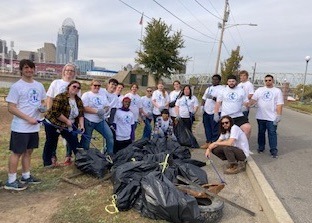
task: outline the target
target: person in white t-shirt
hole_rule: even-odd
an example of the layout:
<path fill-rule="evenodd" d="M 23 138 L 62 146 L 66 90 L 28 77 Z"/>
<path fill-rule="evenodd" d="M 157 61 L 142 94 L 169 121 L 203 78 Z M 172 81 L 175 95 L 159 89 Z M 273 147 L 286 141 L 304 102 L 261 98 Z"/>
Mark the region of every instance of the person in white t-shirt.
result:
<path fill-rule="evenodd" d="M 109 109 L 109 103 L 105 95 L 98 93 L 102 83 L 98 80 L 92 80 L 91 85 L 91 90 L 83 94 L 81 99 L 82 99 L 84 107 L 84 121 L 85 131 L 84 135 L 82 135 L 80 143 L 84 149 L 89 149 L 93 131 L 94 129 L 102 135 L 105 139 L 105 142 L 103 139 L 103 153 L 107 153 L 109 155 L 113 154 L 114 139 L 113 134 L 104 117 L 105 113 L 107 113 Z"/>
<path fill-rule="evenodd" d="M 161 116 L 157 117 L 155 125 L 153 132 L 153 138 L 171 138 L 171 139 L 176 141 L 177 140 L 174 134 L 173 129 L 173 120 L 170 118 L 168 109 L 164 109 L 161 113 Z"/>
<path fill-rule="evenodd" d="M 175 104 L 178 98 L 182 92 L 181 90 L 181 86 L 180 81 L 176 80 L 173 82 L 173 86 L 174 90 L 170 92 L 169 97 L 170 102 L 169 105 L 169 110 L 170 116 L 173 122 L 175 121 L 176 115 L 175 108 Z"/>
<path fill-rule="evenodd" d="M 206 140 L 205 144 L 203 144 L 200 148 L 204 149 L 208 149 L 209 144 L 217 140 L 219 135 L 219 122 L 214 121 L 214 108 L 216 103 L 217 97 L 223 91 L 224 87 L 224 86 L 220 85 L 221 80 L 221 76 L 217 74 L 216 74 L 212 76 L 212 85 L 207 88 L 204 93 L 202 99 L 203 122 L 205 132 Z M 220 115 L 220 110 L 219 113 Z"/>
<path fill-rule="evenodd" d="M 182 121 L 182 122 L 186 128 L 188 128 L 192 133 L 192 126 L 195 119 L 195 113 L 197 112 L 199 105 L 197 97 L 192 94 L 191 85 L 187 85 L 183 88 L 181 96 L 178 98 L 176 102 L 175 111 L 177 115 L 176 117 L 176 121 Z"/>
<path fill-rule="evenodd" d="M 152 131 L 151 122 L 153 118 L 153 113 L 152 115 L 153 109 L 152 96 L 153 90 L 151 87 L 147 87 L 146 91 L 146 95 L 141 97 L 142 105 L 143 110 L 146 115 L 147 116 L 143 117 L 144 122 L 145 126 L 144 126 L 142 138 L 146 138 L 150 139 Z"/>
<path fill-rule="evenodd" d="M 169 96 L 165 89 L 164 90 L 164 85 L 162 81 L 159 81 L 157 85 L 157 90 L 154 91 L 152 95 L 153 111 L 154 123 L 156 123 L 156 118 L 161 115 L 161 111 L 169 106 Z"/>
<path fill-rule="evenodd" d="M 245 92 L 242 88 L 237 87 L 237 81 L 235 75 L 228 75 L 227 80 L 227 85 L 220 95 L 218 95 L 216 104 L 214 110 L 214 119 L 216 122 L 220 120 L 219 110 L 221 107 L 221 117 L 227 115 L 233 118 L 235 125 L 239 126 L 245 133 L 248 139 L 250 136 L 251 130 L 251 126 L 249 122 L 247 117 L 243 115 L 242 110 L 242 106 L 248 107 L 248 100 L 247 96 Z"/>
<path fill-rule="evenodd" d="M 146 117 L 147 114 L 144 111 L 142 105 L 141 97 L 140 96 L 137 92 L 139 88 L 138 84 L 135 83 L 131 85 L 130 89 L 131 91 L 125 95 L 125 97 L 129 97 L 131 100 L 130 108 L 129 108 L 132 113 L 133 113 L 135 122 L 132 133 L 131 134 L 131 140 L 134 141 L 135 141 L 135 131 L 137 127 L 138 122 L 140 121 L 141 117 Z"/>
<path fill-rule="evenodd" d="M 216 142 L 211 143 L 207 149 L 205 154 L 206 158 L 211 156 L 211 152 L 222 160 L 227 160 L 228 162 L 227 169 L 223 172 L 226 174 L 236 174 L 240 172 L 245 170 L 246 159 L 250 154 L 248 139 L 242 130 L 238 126 L 234 124 L 234 120 L 229 116 L 223 116 L 220 121 L 220 125 L 221 134 L 219 138 Z"/>
<path fill-rule="evenodd" d="M 131 103 L 131 99 L 128 97 L 124 97 L 121 108 L 117 109 L 114 118 L 114 126 L 116 137 L 114 144 L 114 153 L 116 153 L 121 150 L 123 149 L 132 143 L 131 136 L 132 129 L 135 122 L 133 113 L 131 112 L 129 108 Z"/>
<path fill-rule="evenodd" d="M 248 80 L 249 75 L 247 71 L 245 70 L 243 70 L 239 72 L 240 82 L 238 85 L 238 87 L 242 87 L 244 90 L 247 96 L 247 97 L 249 101 L 254 93 L 254 87 L 252 83 Z M 248 107 L 244 107 L 242 108 L 244 116 L 248 117 L 249 113 L 249 109 Z"/>
<path fill-rule="evenodd" d="M 256 117 L 258 125 L 258 153 L 262 153 L 265 149 L 265 141 L 266 136 L 265 135 L 266 131 L 268 131 L 268 136 L 271 156 L 274 158 L 278 158 L 277 139 L 277 125 L 281 120 L 282 110 L 284 102 L 282 91 L 278 88 L 274 87 L 274 79 L 272 75 L 265 75 L 265 86 L 257 89 L 252 97 L 250 101 L 250 105 L 257 103 L 257 108 Z"/>
<path fill-rule="evenodd" d="M 21 79 L 12 85 L 6 100 L 8 103 L 8 110 L 13 116 L 11 128 L 10 148 L 11 152 L 9 160 L 8 180 L 5 185 L 4 188 L 8 190 L 14 190 L 18 191 L 26 189 L 28 184 L 39 184 L 41 181 L 30 174 L 31 154 L 32 156 L 33 149 L 38 148 L 39 142 L 39 137 L 40 125 L 37 123 L 40 118 L 40 108 L 44 105 L 44 101 L 46 98 L 46 93 L 43 85 L 33 79 L 35 69 L 35 65 L 31 60 L 20 60 L 19 68 L 21 73 Z M 22 176 L 20 180 L 17 179 L 17 171 L 18 165 L 20 158 L 22 161 Z"/>
<path fill-rule="evenodd" d="M 115 94 L 118 96 L 120 102 L 120 106 L 121 105 L 124 95 L 123 96 L 122 91 L 124 88 L 124 84 L 120 82 L 119 82 L 114 93 Z"/>

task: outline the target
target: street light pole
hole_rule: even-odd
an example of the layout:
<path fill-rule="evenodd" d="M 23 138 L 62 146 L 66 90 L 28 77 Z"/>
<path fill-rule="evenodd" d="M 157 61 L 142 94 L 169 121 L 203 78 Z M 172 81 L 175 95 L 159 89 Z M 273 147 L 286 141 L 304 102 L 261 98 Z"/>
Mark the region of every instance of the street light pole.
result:
<path fill-rule="evenodd" d="M 305 57 L 306 65 L 304 77 L 303 87 L 302 91 L 301 102 L 303 102 L 304 94 L 305 87 L 306 81 L 306 77 L 307 73 L 308 63 L 310 59 L 310 56 L 307 56 Z"/>

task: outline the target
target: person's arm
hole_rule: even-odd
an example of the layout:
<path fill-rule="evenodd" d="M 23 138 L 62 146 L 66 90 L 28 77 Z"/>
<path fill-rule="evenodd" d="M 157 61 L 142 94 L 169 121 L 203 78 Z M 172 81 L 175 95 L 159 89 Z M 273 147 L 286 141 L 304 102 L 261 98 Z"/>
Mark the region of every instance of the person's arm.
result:
<path fill-rule="evenodd" d="M 93 108 L 88 106 L 87 106 L 85 107 L 84 108 L 84 112 L 86 113 L 93 114 L 97 114 L 98 109 Z"/>
<path fill-rule="evenodd" d="M 69 127 L 73 126 L 72 125 L 72 122 L 62 114 L 58 117 L 57 118 L 58 120 L 64 123 Z"/>
<path fill-rule="evenodd" d="M 17 105 L 13 103 L 9 102 L 8 103 L 8 111 L 12 114 L 26 121 L 31 124 L 36 125 L 34 124 L 38 124 L 37 120 L 25 114 L 17 108 Z"/>
<path fill-rule="evenodd" d="M 47 95 L 46 103 L 47 109 L 50 109 L 52 106 L 53 102 L 53 98 L 52 98 L 48 96 Z"/>
<path fill-rule="evenodd" d="M 276 106 L 276 111 L 277 115 L 282 115 L 282 111 L 283 105 L 281 104 Z"/>
<path fill-rule="evenodd" d="M 217 101 L 214 108 L 214 113 L 219 113 L 219 110 L 221 106 L 221 102 L 219 101 Z"/>
<path fill-rule="evenodd" d="M 234 144 L 236 140 L 237 139 L 232 138 L 226 139 L 228 140 L 223 140 L 219 138 L 216 142 L 211 143 L 206 150 L 205 155 L 206 157 L 210 157 L 210 155 L 211 151 L 217 147 L 218 146 L 230 146 L 234 145 Z"/>
<path fill-rule="evenodd" d="M 84 133 L 85 130 L 84 125 L 84 117 L 82 116 L 80 117 L 79 118 L 79 126 L 81 133 Z"/>

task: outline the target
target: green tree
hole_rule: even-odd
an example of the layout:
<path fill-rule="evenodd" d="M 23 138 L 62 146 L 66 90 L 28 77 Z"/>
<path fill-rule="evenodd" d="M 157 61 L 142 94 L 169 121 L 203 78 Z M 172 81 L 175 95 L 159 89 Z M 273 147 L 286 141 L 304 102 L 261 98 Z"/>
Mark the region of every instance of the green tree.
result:
<path fill-rule="evenodd" d="M 238 75 L 238 71 L 240 67 L 240 63 L 243 58 L 243 56 L 240 56 L 240 46 L 237 46 L 236 50 L 232 50 L 230 58 L 229 58 L 222 63 L 221 64 L 221 69 L 222 83 L 225 84 L 226 84 L 227 76 L 231 74 L 236 75 Z"/>
<path fill-rule="evenodd" d="M 152 20 L 145 29 L 145 35 L 141 41 L 143 47 L 143 51 L 138 51 L 135 60 L 138 63 L 144 65 L 154 77 L 155 81 L 157 82 L 163 77 L 170 77 L 171 74 L 182 70 L 185 66 L 186 62 L 189 58 L 184 58 L 179 55 L 179 50 L 184 48 L 184 41 L 182 37 L 181 31 L 175 32 L 171 34 L 172 30 L 171 26 L 166 25 L 161 19 L 157 20 L 153 19 Z"/>

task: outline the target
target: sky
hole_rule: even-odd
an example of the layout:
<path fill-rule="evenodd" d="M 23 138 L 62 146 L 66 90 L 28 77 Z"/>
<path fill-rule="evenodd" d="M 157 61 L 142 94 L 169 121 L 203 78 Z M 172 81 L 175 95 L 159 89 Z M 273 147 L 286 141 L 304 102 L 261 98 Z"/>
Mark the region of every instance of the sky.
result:
<path fill-rule="evenodd" d="M 0 39 L 7 41 L 8 45 L 10 41 L 14 41 L 14 49 L 17 53 L 21 50 L 35 51 L 43 46 L 44 41 L 56 44 L 57 34 L 64 20 L 68 17 L 72 19 L 79 34 L 79 42 L 78 59 L 85 60 L 93 59 L 96 66 L 101 66 L 111 70 L 119 70 L 128 64 L 135 65 L 134 59 L 140 47 L 141 30 L 144 34 L 146 25 L 152 18 L 161 19 L 175 31 L 182 31 L 185 47 L 181 51 L 181 56 L 192 58 L 187 64 L 187 73 L 214 73 L 220 37 L 220 29 L 218 29 L 218 22 L 222 22 L 225 1 L 219 0 L 91 0 L 26 0 L 22 1 L 18 0 L 0 0 Z M 305 57 L 312 54 L 312 38 L 311 17 L 312 1 L 302 0 L 263 0 L 259 1 L 241 0 L 229 0 L 230 15 L 225 29 L 221 54 L 221 62 L 230 57 L 230 52 L 240 45 L 240 53 L 243 57 L 240 68 L 251 72 L 256 66 L 256 72 L 295 73 L 304 73 L 306 65 Z M 142 13 L 144 13 L 143 26 L 139 24 Z M 258 25 L 256 26 L 243 25 L 251 23 Z M 231 26 L 237 24 L 241 25 Z"/>

